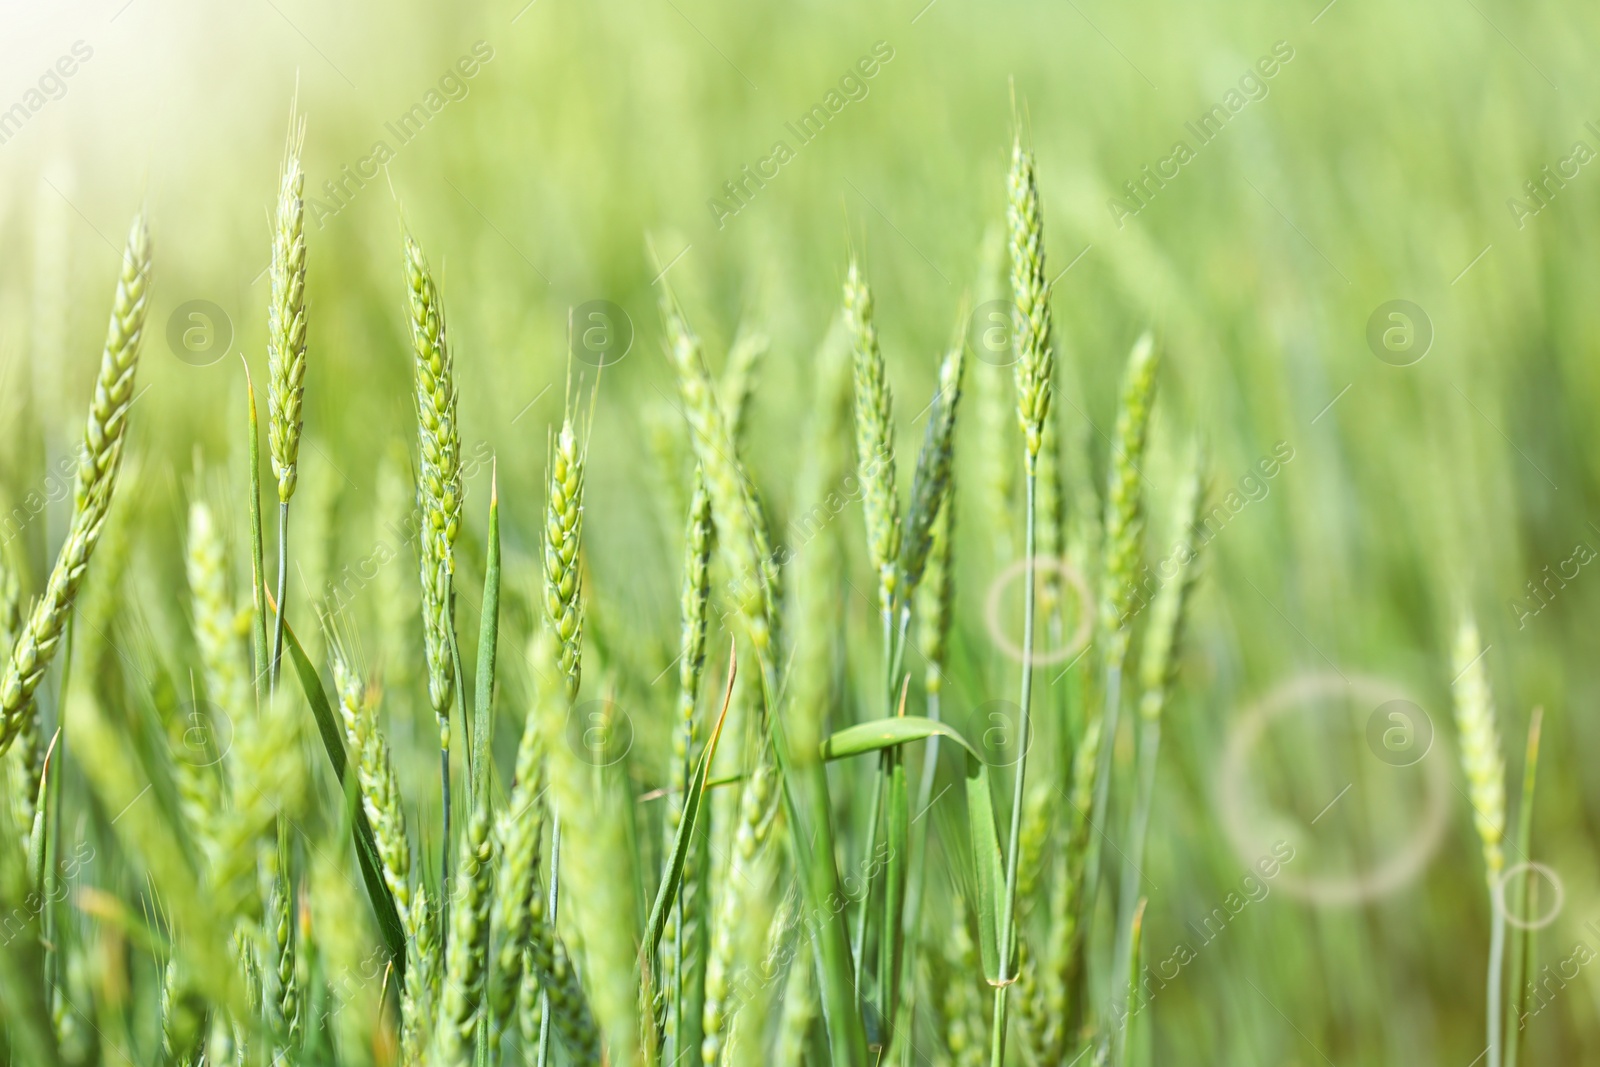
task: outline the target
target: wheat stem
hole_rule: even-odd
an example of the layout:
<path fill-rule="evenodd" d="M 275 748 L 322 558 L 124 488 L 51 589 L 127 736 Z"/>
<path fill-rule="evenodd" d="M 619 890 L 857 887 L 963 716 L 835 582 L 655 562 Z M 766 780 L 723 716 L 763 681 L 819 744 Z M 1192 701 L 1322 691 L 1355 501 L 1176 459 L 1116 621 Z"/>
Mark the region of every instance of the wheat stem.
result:
<path fill-rule="evenodd" d="M 1033 648 L 1036 604 L 1035 579 L 1035 525 L 1037 494 L 1037 473 L 1030 469 L 1025 478 L 1025 514 L 1024 623 L 1023 635 L 1018 740 L 1020 754 L 1017 760 L 1006 862 L 1005 898 L 1001 921 L 999 946 L 1000 960 L 999 983 L 996 988 L 991 1053 L 991 1067 L 1002 1067 L 1004 1059 L 1007 998 L 1010 984 L 1014 983 L 1013 960 L 1016 893 L 1029 738 Z"/>

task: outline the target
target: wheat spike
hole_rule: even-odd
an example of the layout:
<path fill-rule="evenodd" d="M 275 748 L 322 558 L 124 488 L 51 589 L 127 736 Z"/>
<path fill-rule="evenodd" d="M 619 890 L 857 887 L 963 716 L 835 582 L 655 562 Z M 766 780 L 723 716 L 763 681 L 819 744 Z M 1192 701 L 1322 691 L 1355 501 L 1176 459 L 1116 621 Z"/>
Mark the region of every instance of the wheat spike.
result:
<path fill-rule="evenodd" d="M 892 612 L 899 589 L 899 556 L 902 531 L 897 494 L 893 433 L 892 392 L 887 381 L 885 362 L 874 323 L 872 294 L 856 261 L 850 261 L 844 287 L 844 308 L 854 344 L 855 428 L 858 467 L 870 559 L 879 577 L 880 611 L 886 615 Z"/>
<path fill-rule="evenodd" d="M 1008 208 L 1007 213 L 1011 258 L 1011 285 L 1014 304 L 1013 341 L 1017 357 L 1015 367 L 1019 423 L 1023 431 L 1029 475 L 1036 471 L 1052 400 L 1054 360 L 1049 302 L 1049 285 L 1045 271 L 1042 211 L 1032 152 L 1024 150 L 1019 137 L 1014 143 L 1008 186 Z"/>
<path fill-rule="evenodd" d="M 941 363 L 937 390 L 931 406 L 923 444 L 919 451 L 913 476 L 910 502 L 901 549 L 900 571 L 909 597 L 922 579 L 933 537 L 933 525 L 949 494 L 953 465 L 953 437 L 961 394 L 964 363 L 964 344 L 958 336 Z"/>
<path fill-rule="evenodd" d="M 408 1065 L 419 1063 L 431 1034 L 435 1006 L 438 1002 L 440 968 L 439 907 L 430 900 L 425 887 L 419 886 L 414 895 L 410 911 L 412 926 L 415 932 L 408 940 L 407 968 L 401 999 L 401 1060 Z"/>
<path fill-rule="evenodd" d="M 736 445 L 742 440 L 747 423 L 760 362 L 770 348 L 770 340 L 763 331 L 741 328 L 730 347 L 724 369 L 717 385 L 717 392 L 725 423 Z"/>
<path fill-rule="evenodd" d="M 1505 772 L 1482 648 L 1475 621 L 1469 615 L 1460 623 L 1454 647 L 1454 711 L 1461 742 L 1461 760 L 1474 813 L 1474 823 L 1481 843 L 1489 886 L 1494 889 L 1504 868 L 1503 841 L 1505 826 Z"/>
<path fill-rule="evenodd" d="M 280 505 L 290 501 L 297 484 L 297 461 L 303 423 L 302 407 L 306 367 L 306 317 L 305 300 L 306 244 L 304 229 L 304 173 L 299 159 L 304 135 L 304 119 L 294 119 L 291 128 L 280 184 L 269 269 L 270 291 L 268 311 L 269 415 L 269 447 Z"/>
<path fill-rule="evenodd" d="M 575 699 L 580 687 L 583 608 L 581 568 L 579 558 L 582 534 L 584 474 L 584 463 L 569 417 L 564 422 L 554 441 L 549 462 L 549 488 L 547 501 L 544 561 L 546 614 L 560 643 L 560 667 L 567 681 L 569 699 Z"/>
<path fill-rule="evenodd" d="M 343 647 L 336 643 L 332 660 L 335 689 L 346 738 L 357 772 L 363 808 L 371 826 L 385 882 L 392 894 L 402 926 L 409 939 L 416 939 L 419 931 L 413 919 L 410 878 L 412 860 L 401 788 L 391 762 L 389 747 L 379 727 L 377 695 L 371 693 Z"/>
<path fill-rule="evenodd" d="M 930 549 L 925 573 L 917 591 L 916 603 L 918 647 L 927 665 L 924 686 L 929 694 L 938 694 L 942 689 L 954 603 L 954 589 L 952 559 L 955 511 L 955 497 L 953 483 L 931 529 Z"/>
<path fill-rule="evenodd" d="M 670 294 L 664 300 L 668 356 L 674 368 L 690 426 L 694 448 L 705 482 L 719 533 L 718 546 L 728 563 L 731 599 L 739 611 L 757 656 L 767 657 L 775 641 L 777 626 L 778 577 L 771 559 L 765 527 L 745 471 L 735 456 L 734 444 L 715 396 L 699 341 Z"/>
<path fill-rule="evenodd" d="M 484 997 L 484 985 L 489 954 L 490 916 L 493 880 L 494 846 L 486 804 L 480 804 L 474 811 L 461 842 L 460 861 L 457 868 L 445 970 L 436 1031 L 439 1053 L 435 1061 L 441 1067 L 466 1067 L 471 1061 L 478 1016 Z"/>
<path fill-rule="evenodd" d="M 1136 342 L 1125 373 L 1117 419 L 1106 505 L 1104 575 L 1101 602 L 1101 624 L 1111 640 L 1107 660 L 1119 668 L 1124 660 L 1129 640 L 1128 623 L 1143 555 L 1144 515 L 1142 466 L 1159 362 L 1151 335 L 1146 333 Z"/>
<path fill-rule="evenodd" d="M 1170 554 L 1177 559 L 1177 569 L 1157 593 L 1143 644 L 1140 672 L 1141 687 L 1140 714 L 1145 719 L 1160 718 L 1179 664 L 1177 652 L 1182 632 L 1186 607 L 1198 577 L 1197 561 L 1203 496 L 1203 458 L 1197 453 L 1179 488 L 1175 510 L 1178 522 L 1178 537 Z"/>
<path fill-rule="evenodd" d="M 404 238 L 409 315 L 414 354 L 415 394 L 419 433 L 419 466 L 417 474 L 417 501 L 422 520 L 419 538 L 426 657 L 429 671 L 429 697 L 440 723 L 441 748 L 448 748 L 454 681 L 449 635 L 453 624 L 453 549 L 459 531 L 462 491 L 456 391 L 442 303 L 420 246 L 408 233 Z"/>
<path fill-rule="evenodd" d="M 56 651 L 107 514 L 117 478 L 125 436 L 127 413 L 134 399 L 133 382 L 146 311 L 150 252 L 149 235 L 142 215 L 135 218 L 129 233 L 101 363 L 76 474 L 73 518 L 42 597 L 35 604 L 25 627 L 15 642 L 0 687 L 0 754 L 8 749 L 33 713 L 32 697 Z"/>
<path fill-rule="evenodd" d="M 6 754 L 4 766 L 11 808 L 19 840 L 33 824 L 43 754 L 37 717 L 29 707 L 24 709 L 17 741 L 12 751 Z M 0 662 L 9 662 L 9 656 L 23 624 L 20 583 L 15 572 L 0 558 L 0 658 Z"/>
<path fill-rule="evenodd" d="M 728 1001 L 738 974 L 740 940 L 756 897 L 765 887 L 765 881 L 755 867 L 761 862 L 776 810 L 775 776 L 770 764 L 762 764 L 747 780 L 742 794 L 732 856 L 712 932 L 711 946 L 706 969 L 701 1060 L 708 1067 L 715 1067 L 722 1054 L 728 1035 L 728 1024 L 733 1013 L 742 1005 L 739 1000 Z"/>
<path fill-rule="evenodd" d="M 207 503 L 196 498 L 190 505 L 186 566 L 195 634 L 208 697 L 231 716 L 243 714 L 254 705 L 240 624 L 249 620 L 237 609 L 228 592 L 228 563 L 223 539 Z"/>

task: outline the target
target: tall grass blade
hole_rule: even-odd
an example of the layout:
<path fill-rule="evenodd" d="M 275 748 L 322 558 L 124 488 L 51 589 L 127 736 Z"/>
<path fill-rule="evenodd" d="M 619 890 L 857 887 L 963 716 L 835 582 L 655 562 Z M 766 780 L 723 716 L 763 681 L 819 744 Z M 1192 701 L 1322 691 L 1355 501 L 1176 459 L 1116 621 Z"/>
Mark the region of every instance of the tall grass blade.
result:
<path fill-rule="evenodd" d="M 1525 996 L 1523 975 L 1533 971 L 1527 959 L 1527 946 L 1532 939 L 1523 924 L 1529 921 L 1527 911 L 1536 871 L 1530 865 L 1511 887 L 1514 894 L 1508 907 L 1522 922 L 1516 923 L 1510 937 L 1508 986 L 1511 991 L 1505 1027 L 1504 1067 L 1517 1067 Z M 1520 801 L 1518 807 L 1518 827 L 1514 848 L 1523 858 L 1531 857 L 1532 815 L 1544 708 L 1535 706 L 1531 714 L 1526 746 Z"/>
<path fill-rule="evenodd" d="M 722 709 L 697 765 L 685 795 L 682 815 L 654 902 L 646 926 L 643 948 L 651 967 L 668 917 L 680 888 L 686 859 L 695 828 L 703 806 L 708 776 L 732 700 L 737 661 L 737 654 L 730 653 L 728 678 Z"/>
<path fill-rule="evenodd" d="M 354 815 L 355 850 L 368 897 L 372 905 L 386 949 L 400 979 L 404 980 L 406 964 L 406 934 L 392 895 L 383 879 L 380 856 L 364 808 L 357 804 Z M 340 726 L 316 670 L 290 626 L 285 624 L 284 633 L 286 649 L 312 713 L 320 736 L 340 786 L 352 797 L 351 789 L 358 787 L 354 776 L 346 777 L 347 760 Z"/>
<path fill-rule="evenodd" d="M 264 544 L 261 503 L 259 427 L 256 400 L 248 363 L 240 356 L 245 371 L 248 420 L 247 462 L 249 469 L 248 511 L 251 541 L 252 597 L 252 634 L 254 687 L 257 703 L 261 704 L 265 689 L 264 684 L 268 668 L 267 613 L 263 592 L 265 588 L 264 559 Z"/>
<path fill-rule="evenodd" d="M 472 758 L 473 793 L 480 803 L 486 802 L 492 753 L 491 738 L 493 714 L 493 695 L 499 624 L 499 605 L 501 570 L 497 469 L 491 472 L 491 495 L 489 511 L 489 524 L 474 693 L 475 713 L 471 748 Z"/>

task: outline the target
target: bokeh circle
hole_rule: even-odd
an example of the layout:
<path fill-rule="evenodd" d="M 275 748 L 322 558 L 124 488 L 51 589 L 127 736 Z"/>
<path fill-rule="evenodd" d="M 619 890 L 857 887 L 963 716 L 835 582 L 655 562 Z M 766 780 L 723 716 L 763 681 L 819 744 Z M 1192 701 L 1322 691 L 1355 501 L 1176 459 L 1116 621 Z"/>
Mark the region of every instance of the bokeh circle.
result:
<path fill-rule="evenodd" d="M 991 583 L 986 596 L 984 612 L 985 625 L 993 642 L 1010 660 L 1020 663 L 1026 658 L 1032 666 L 1048 666 L 1076 656 L 1088 644 L 1093 619 L 1092 598 L 1087 581 L 1079 570 L 1064 558 L 1040 555 L 1032 558 L 1036 574 L 1053 573 L 1065 579 L 1078 598 L 1079 616 L 1077 625 L 1069 640 L 1060 648 L 1046 652 L 1026 651 L 1005 632 L 1000 617 L 1004 593 L 1011 583 L 1024 576 L 1028 566 L 1026 557 L 1007 566 Z"/>
<path fill-rule="evenodd" d="M 1268 727 L 1281 718 L 1304 711 L 1311 702 L 1330 697 L 1346 697 L 1356 702 L 1380 708 L 1394 700 L 1417 704 L 1401 686 L 1384 679 L 1365 675 L 1330 672 L 1294 677 L 1242 711 L 1229 730 L 1219 769 L 1217 800 L 1223 829 L 1238 859 L 1252 864 L 1264 844 L 1258 829 L 1263 821 L 1248 796 L 1248 757 L 1256 749 Z M 1289 894 L 1323 905 L 1348 905 L 1382 897 L 1406 885 L 1420 874 L 1442 841 L 1448 822 L 1448 799 L 1451 788 L 1450 771 L 1444 758 L 1419 759 L 1425 773 L 1424 807 L 1419 824 L 1403 845 L 1370 869 L 1347 875 L 1302 875 L 1284 869 L 1275 881 Z"/>

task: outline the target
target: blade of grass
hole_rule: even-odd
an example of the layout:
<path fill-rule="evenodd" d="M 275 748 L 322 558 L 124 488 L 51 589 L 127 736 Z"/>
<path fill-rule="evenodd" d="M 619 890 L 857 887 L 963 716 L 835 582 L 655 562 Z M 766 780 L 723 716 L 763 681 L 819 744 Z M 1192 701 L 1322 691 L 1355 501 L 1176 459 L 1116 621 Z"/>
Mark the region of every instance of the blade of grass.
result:
<path fill-rule="evenodd" d="M 865 1067 L 867 1055 L 865 1035 L 855 989 L 850 983 L 852 968 L 840 880 L 835 862 L 826 770 L 821 761 L 808 757 L 800 767 L 806 776 L 797 783 L 791 779 L 791 769 L 795 766 L 780 715 L 767 715 L 768 734 L 778 775 L 793 860 L 798 871 L 813 934 L 813 951 L 822 989 L 823 1014 L 832 1063 L 846 1067 Z M 770 663 L 762 657 L 764 699 L 771 701 L 776 679 Z M 802 792 L 812 820 L 808 823 L 802 820 L 798 793 Z"/>
<path fill-rule="evenodd" d="M 1142 928 L 1147 899 L 1140 897 L 1131 917 L 1128 977 L 1124 1003 L 1125 1008 L 1113 1038 L 1118 1048 L 1112 1060 L 1120 1067 L 1126 1067 L 1130 1061 L 1133 1035 L 1133 1015 L 1138 1011 L 1138 975 Z"/>
<path fill-rule="evenodd" d="M 999 841 L 995 820 L 987 765 L 973 746 L 958 731 L 944 723 L 920 717 L 902 716 L 858 724 L 829 736 L 822 744 L 822 759 L 830 761 L 873 752 L 938 736 L 958 743 L 967 755 L 966 778 L 969 830 L 976 872 L 976 901 L 979 913 L 980 947 L 986 981 L 995 986 L 1000 984 L 999 931 L 999 898 L 1004 886 Z"/>
<path fill-rule="evenodd" d="M 1520 1030 L 1524 999 L 1523 978 L 1526 959 L 1525 942 L 1530 940 L 1523 923 L 1517 923 L 1511 933 L 1508 1014 L 1505 1026 L 1504 1067 L 1517 1067 Z M 1530 856 L 1533 806 L 1542 725 L 1543 707 L 1535 707 L 1531 714 L 1527 740 L 1521 794 L 1518 811 L 1518 828 L 1514 848 L 1525 860 Z M 1526 922 L 1527 907 L 1534 870 L 1530 865 L 1515 883 L 1511 911 Z"/>
<path fill-rule="evenodd" d="M 883 804 L 883 784 L 886 777 L 880 759 L 880 774 L 873 780 L 872 797 L 866 836 L 867 846 L 863 859 L 867 873 L 851 943 L 854 969 L 853 981 L 864 1010 L 868 1002 L 863 993 L 863 974 L 868 946 L 866 941 L 869 916 L 876 883 L 874 857 L 877 851 L 881 827 L 880 823 Z"/>
<path fill-rule="evenodd" d="M 652 968 L 658 943 L 681 884 L 689 846 L 707 788 L 707 778 L 730 706 L 737 669 L 737 655 L 731 652 L 723 705 L 716 724 L 703 751 L 684 799 L 684 807 L 669 859 L 648 920 L 643 946 Z"/>
<path fill-rule="evenodd" d="M 241 353 L 241 361 L 245 369 L 248 415 L 248 438 L 247 455 L 250 489 L 248 498 L 251 533 L 251 560 L 253 585 L 252 642 L 254 654 L 253 677 L 258 704 L 262 696 L 262 682 L 266 671 L 268 654 L 266 612 L 262 591 L 265 587 L 263 535 L 261 508 L 259 437 L 259 425 L 253 385 L 247 362 Z"/>
<path fill-rule="evenodd" d="M 488 536 L 474 695 L 475 719 L 471 746 L 474 795 L 486 804 L 491 756 L 492 704 L 497 647 L 500 580 L 500 544 L 498 510 L 497 469 L 492 468 Z"/>
<path fill-rule="evenodd" d="M 550 925 L 554 926 L 558 917 L 560 875 L 559 866 L 561 846 L 561 821 L 559 812 L 552 811 L 552 835 L 550 855 L 550 869 L 547 905 Z M 549 988 L 542 988 L 540 992 L 540 1027 L 536 1061 L 536 1067 L 546 1067 L 550 1061 L 550 1038 L 552 1027 L 552 1011 Z"/>
<path fill-rule="evenodd" d="M 48 817 L 51 784 L 53 780 L 51 762 L 62 733 L 58 726 L 46 751 L 43 762 L 39 785 L 36 792 L 35 816 L 28 843 L 28 860 L 31 888 L 36 892 L 43 893 L 47 861 L 45 842 L 45 823 Z"/>
<path fill-rule="evenodd" d="M 879 951 L 879 993 L 886 1046 L 894 1033 L 902 949 L 904 942 L 904 914 L 909 829 L 908 794 L 904 756 L 899 745 L 885 752 L 888 773 L 886 785 L 885 820 L 886 853 L 884 859 L 884 905 L 882 939 Z M 904 717 L 910 677 L 906 674 L 901 690 L 896 717 Z"/>
<path fill-rule="evenodd" d="M 367 894 L 374 910 L 384 942 L 399 977 L 404 978 L 406 937 L 392 896 L 381 875 L 375 840 L 363 805 L 355 804 L 353 821 L 356 852 Z M 346 755 L 340 729 L 318 675 L 290 626 L 284 625 L 286 648 L 312 712 L 320 736 L 341 788 L 349 789 L 346 779 Z"/>

